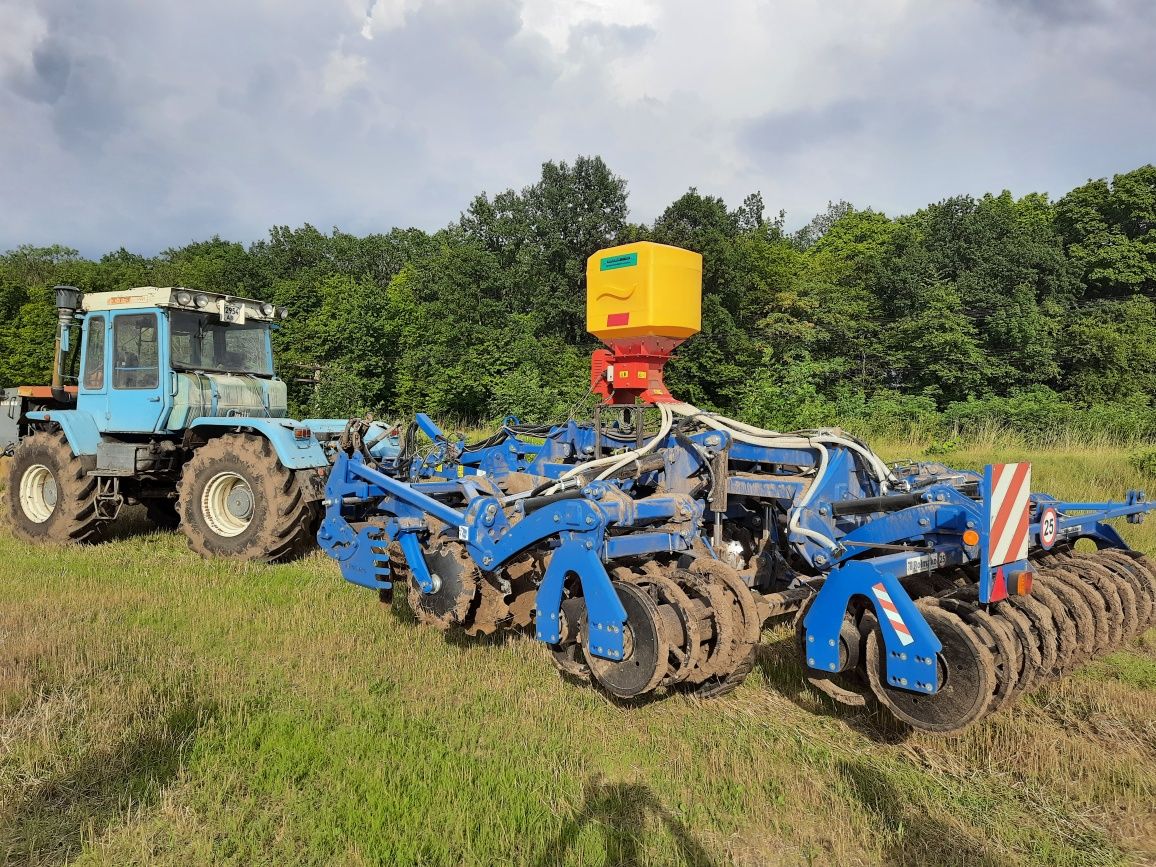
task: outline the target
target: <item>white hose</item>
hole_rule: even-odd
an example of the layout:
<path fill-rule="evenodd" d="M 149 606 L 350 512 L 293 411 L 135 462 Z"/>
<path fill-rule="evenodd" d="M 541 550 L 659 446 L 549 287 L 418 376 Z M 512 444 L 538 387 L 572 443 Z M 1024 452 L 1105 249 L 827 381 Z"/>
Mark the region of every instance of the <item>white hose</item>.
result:
<path fill-rule="evenodd" d="M 650 452 L 665 439 L 673 425 L 673 414 L 670 408 L 664 404 L 659 404 L 661 419 L 660 429 L 657 435 L 641 447 L 619 456 L 619 460 L 601 473 L 596 478 L 600 480 L 608 478 L 621 468 L 640 457 Z"/>
<path fill-rule="evenodd" d="M 821 430 L 805 433 L 783 433 L 755 426 L 723 416 L 704 412 L 687 403 L 658 404 L 661 416 L 660 428 L 657 434 L 643 445 L 620 454 L 600 458 L 578 465 L 560 476 L 548 493 L 556 491 L 568 480 L 588 473 L 592 469 L 603 468 L 595 479 L 606 479 L 632 462 L 654 450 L 669 435 L 675 415 L 691 418 L 706 426 L 727 434 L 737 441 L 761 447 L 796 448 L 817 451 L 819 459 L 814 478 L 795 507 L 788 525 L 789 531 L 810 539 L 829 550 L 838 547 L 833 540 L 821 532 L 799 525 L 803 507 L 807 506 L 817 491 L 829 465 L 829 446 L 838 446 L 849 450 L 860 456 L 880 485 L 881 493 L 885 493 L 896 479 L 884 461 L 864 446 L 833 431 Z"/>
<path fill-rule="evenodd" d="M 841 446 L 857 453 L 864 459 L 872 473 L 881 484 L 884 492 L 897 480 L 887 464 L 877 455 L 861 444 L 832 431 L 816 430 L 813 434 L 805 436 L 795 433 L 782 433 L 754 426 L 721 415 L 705 413 L 689 404 L 676 404 L 673 411 L 686 416 L 700 416 L 708 425 L 712 419 L 723 426 L 709 425 L 734 434 L 740 431 L 755 439 L 735 436 L 741 441 L 757 445 L 775 445 L 791 447 L 815 447 L 811 445 L 799 446 L 800 442 L 810 444 L 816 441 Z"/>
<path fill-rule="evenodd" d="M 667 404 L 658 404 L 661 420 L 659 432 L 639 448 L 582 463 L 558 477 L 556 484 L 546 492 L 551 493 L 559 489 L 562 482 L 580 475 L 584 475 L 594 468 L 608 467 L 597 475 L 596 479 L 606 479 L 623 467 L 654 450 L 668 435 L 673 424 L 673 414 Z"/>
<path fill-rule="evenodd" d="M 812 435 L 786 434 L 757 427 L 726 417 L 704 413 L 692 405 L 681 403 L 672 406 L 673 411 L 680 415 L 693 418 L 712 428 L 729 434 L 737 441 L 764 447 L 804 448 L 818 451 L 819 463 L 814 478 L 794 510 L 787 529 L 811 539 L 829 550 L 838 547 L 834 541 L 822 533 L 803 527 L 799 523 L 803 509 L 815 495 L 826 472 L 829 461 L 828 445 L 836 445 L 849 449 L 862 457 L 880 485 L 881 493 L 885 493 L 895 478 L 883 460 L 859 443 L 820 429 Z"/>

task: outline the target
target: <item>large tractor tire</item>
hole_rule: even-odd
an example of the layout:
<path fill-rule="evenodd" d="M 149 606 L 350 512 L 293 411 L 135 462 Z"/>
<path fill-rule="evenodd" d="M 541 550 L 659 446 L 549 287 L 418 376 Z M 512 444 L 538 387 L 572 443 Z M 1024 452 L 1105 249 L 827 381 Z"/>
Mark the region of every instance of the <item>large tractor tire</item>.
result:
<path fill-rule="evenodd" d="M 105 523 L 97 517 L 96 499 L 97 480 L 87 476 L 89 467 L 74 455 L 63 433 L 35 432 L 18 444 L 8 466 L 6 510 L 10 527 L 18 538 L 35 542 L 75 542 L 92 543 L 100 540 Z"/>
<path fill-rule="evenodd" d="M 306 553 L 314 545 L 320 511 L 317 502 L 308 502 L 294 472 L 281 464 L 270 442 L 264 437 L 252 434 L 228 434 L 212 440 L 198 449 L 184 467 L 178 486 L 178 509 L 180 524 L 191 549 L 205 557 L 224 557 L 266 562 L 279 562 L 293 559 Z"/>

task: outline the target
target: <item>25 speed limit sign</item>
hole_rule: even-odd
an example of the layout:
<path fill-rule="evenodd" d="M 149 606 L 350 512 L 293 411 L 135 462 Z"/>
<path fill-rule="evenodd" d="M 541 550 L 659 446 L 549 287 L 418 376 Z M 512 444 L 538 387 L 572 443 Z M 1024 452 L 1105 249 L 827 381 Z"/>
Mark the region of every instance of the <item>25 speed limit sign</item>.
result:
<path fill-rule="evenodd" d="M 1055 508 L 1049 506 L 1042 512 L 1039 523 L 1039 538 L 1041 546 L 1046 550 L 1052 548 L 1056 541 L 1058 533 L 1058 517 Z"/>

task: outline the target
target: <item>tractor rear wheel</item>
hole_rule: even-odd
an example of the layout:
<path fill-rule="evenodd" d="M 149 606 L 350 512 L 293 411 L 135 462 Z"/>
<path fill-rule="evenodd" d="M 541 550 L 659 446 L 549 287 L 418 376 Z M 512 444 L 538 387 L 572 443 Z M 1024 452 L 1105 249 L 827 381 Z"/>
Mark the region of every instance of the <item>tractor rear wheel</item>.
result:
<path fill-rule="evenodd" d="M 271 443 L 262 436 L 244 433 L 222 435 L 201 447 L 185 465 L 178 486 L 178 510 L 181 526 L 191 549 L 205 557 L 225 557 L 266 562 L 286 561 L 304 555 L 312 545 L 320 514 L 318 503 L 308 501 L 295 473 L 281 464 Z"/>
<path fill-rule="evenodd" d="M 89 466 L 73 453 L 64 434 L 41 431 L 31 434 L 17 445 L 8 468 L 7 495 L 9 516 L 12 529 L 16 536 L 27 541 L 99 542 L 104 523 L 97 515 L 96 502 L 97 480 L 87 475 Z"/>

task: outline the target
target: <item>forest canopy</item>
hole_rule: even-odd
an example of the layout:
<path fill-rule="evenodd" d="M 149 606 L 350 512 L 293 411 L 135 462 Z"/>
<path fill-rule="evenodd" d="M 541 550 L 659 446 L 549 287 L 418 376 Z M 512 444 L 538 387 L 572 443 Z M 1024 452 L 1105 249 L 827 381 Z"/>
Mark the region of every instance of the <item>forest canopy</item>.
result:
<path fill-rule="evenodd" d="M 832 203 L 801 230 L 786 232 L 783 213 L 768 215 L 762 196 L 754 192 L 737 205 L 691 188 L 648 225 L 629 221 L 627 183 L 596 156 L 571 162 L 545 163 L 539 179 L 528 187 L 475 197 L 455 223 L 433 233 L 410 228 L 359 237 L 334 229 L 278 226 L 249 246 L 215 237 L 146 257 L 122 248 L 93 261 L 64 246 L 23 246 L 0 255 L 0 387 L 49 381 L 54 321 L 50 286 L 66 282 L 87 291 L 176 285 L 265 299 L 290 307 L 291 315 L 275 336 L 278 372 L 291 384 L 292 409 L 304 415 L 397 417 L 420 410 L 467 424 L 486 424 L 511 413 L 529 421 L 562 417 L 588 393 L 588 353 L 598 344 L 584 332 L 584 265 L 598 248 L 638 239 L 693 248 L 704 255 L 703 331 L 684 345 L 668 367 L 667 385 L 685 400 L 779 429 L 838 424 L 867 432 L 913 426 L 949 432 L 1001 423 L 1029 434 L 1070 429 L 1125 439 L 1156 435 L 1156 168 L 1150 164 L 1110 179 L 1092 180 L 1055 200 L 1042 193 L 959 195 L 896 218 L 845 202 Z M 296 382 L 316 363 L 324 385 Z"/>

